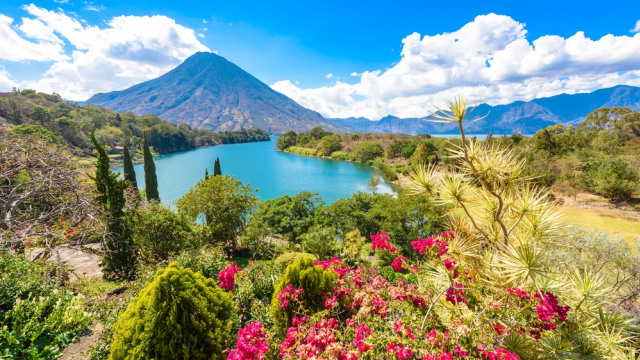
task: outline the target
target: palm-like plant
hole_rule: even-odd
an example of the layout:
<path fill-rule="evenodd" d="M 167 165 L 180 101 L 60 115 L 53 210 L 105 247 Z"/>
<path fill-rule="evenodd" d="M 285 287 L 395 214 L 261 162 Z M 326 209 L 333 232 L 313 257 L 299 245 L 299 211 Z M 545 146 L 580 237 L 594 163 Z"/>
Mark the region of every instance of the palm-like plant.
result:
<path fill-rule="evenodd" d="M 489 141 L 483 143 L 466 139 L 463 123 L 475 108 L 468 108 L 464 97 L 456 97 L 445 110 L 439 108 L 433 115 L 437 122 L 457 123 L 461 134 L 461 145 L 452 145 L 451 153 L 456 167 L 444 173 L 432 166 L 421 166 L 413 170 L 409 190 L 410 194 L 430 196 L 447 207 L 449 227 L 455 232 L 456 238 L 451 244 L 451 253 L 476 273 L 478 283 L 493 289 L 498 293 L 512 287 L 526 289 L 532 293 L 552 291 L 566 304 L 571 305 L 570 322 L 574 325 L 564 327 L 534 343 L 515 333 L 504 339 L 504 346 L 511 347 L 525 359 L 590 358 L 610 358 L 611 354 L 623 358 L 631 353 L 629 344 L 632 340 L 629 322 L 604 310 L 607 291 L 601 278 L 586 270 L 572 272 L 555 268 L 543 249 L 564 233 L 561 215 L 547 192 L 532 185 L 530 179 L 521 175 L 526 163 L 514 150 L 496 147 Z M 447 287 L 441 273 L 425 272 L 431 283 Z"/>

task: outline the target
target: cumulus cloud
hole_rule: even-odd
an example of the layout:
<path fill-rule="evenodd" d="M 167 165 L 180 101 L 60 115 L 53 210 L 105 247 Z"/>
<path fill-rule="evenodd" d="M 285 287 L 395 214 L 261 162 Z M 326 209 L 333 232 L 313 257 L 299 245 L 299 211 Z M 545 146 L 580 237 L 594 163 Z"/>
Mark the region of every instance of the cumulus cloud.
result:
<path fill-rule="evenodd" d="M 639 19 L 636 23 L 634 28 L 630 30 L 630 32 L 635 33 L 636 33 L 640 32 L 640 21 Z"/>
<path fill-rule="evenodd" d="M 327 79 L 330 79 L 334 77 L 333 73 L 328 73 L 326 76 Z"/>
<path fill-rule="evenodd" d="M 32 88 L 45 92 L 56 92 L 70 100 L 84 100 L 95 93 L 121 89 L 158 76 L 176 66 L 189 56 L 198 51 L 210 51 L 199 40 L 195 31 L 178 24 L 172 19 L 165 16 L 121 16 L 115 17 L 106 22 L 104 27 L 87 25 L 61 10 L 53 11 L 30 4 L 22 7 L 31 17 L 21 19 L 22 23 L 17 27 L 21 34 L 12 28 L 13 19 L 0 14 L 0 60 L 15 61 L 53 61 L 52 65 L 39 80 L 23 82 L 19 86 Z"/>
<path fill-rule="evenodd" d="M 17 86 L 17 84 L 11 79 L 9 74 L 4 68 L 0 67 L 0 91 L 2 92 L 6 92 L 11 90 L 12 88 Z"/>
<path fill-rule="evenodd" d="M 301 104 L 315 110 L 328 117 L 365 116 L 372 119 L 378 119 L 389 114 L 404 117 L 420 117 L 430 113 L 434 105 L 441 105 L 457 93 L 474 99 L 484 94 L 483 100 L 491 104 L 500 104 L 565 93 L 584 92 L 620 84 L 640 85 L 640 33 L 630 36 L 607 35 L 597 40 L 588 39 L 581 31 L 568 38 L 551 35 L 529 41 L 525 25 L 507 16 L 489 14 L 479 16 L 455 32 L 426 36 L 414 33 L 404 38 L 400 61 L 389 69 L 366 71 L 360 74 L 359 82 L 352 84 L 339 81 L 332 85 L 313 89 L 303 89 L 288 80 L 278 81 L 271 87 L 289 96 Z"/>

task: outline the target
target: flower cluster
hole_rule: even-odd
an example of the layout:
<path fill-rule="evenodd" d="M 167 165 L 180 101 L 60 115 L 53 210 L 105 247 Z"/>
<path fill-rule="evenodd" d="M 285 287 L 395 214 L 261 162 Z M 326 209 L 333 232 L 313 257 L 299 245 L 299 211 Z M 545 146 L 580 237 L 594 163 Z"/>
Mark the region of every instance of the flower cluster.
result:
<path fill-rule="evenodd" d="M 390 251 L 390 252 L 394 252 L 397 250 L 396 247 L 390 244 L 390 237 L 388 236 L 388 232 L 379 232 L 374 235 L 371 235 L 372 243 L 372 250 L 381 249 L 386 249 Z"/>
<path fill-rule="evenodd" d="M 418 251 L 420 255 L 424 255 L 425 252 L 432 249 L 436 252 L 438 256 L 442 256 L 448 252 L 448 248 L 449 242 L 445 240 L 448 238 L 452 239 L 454 238 L 453 233 L 449 232 L 443 232 L 440 237 L 432 236 L 426 239 L 419 238 L 415 241 L 411 241 L 411 245 L 414 250 Z"/>
<path fill-rule="evenodd" d="M 220 282 L 220 287 L 228 291 L 232 291 L 235 283 L 235 274 L 241 271 L 242 269 L 236 266 L 234 262 L 232 264 L 223 270 L 219 273 L 218 278 Z"/>
<path fill-rule="evenodd" d="M 294 290 L 292 284 L 288 284 L 278 295 L 278 300 L 280 301 L 279 306 L 282 308 L 287 308 L 289 304 L 290 300 L 292 300 L 296 299 L 303 293 L 303 289 L 299 288 Z"/>
<path fill-rule="evenodd" d="M 347 273 L 351 270 L 348 266 L 343 266 L 343 259 L 337 257 L 333 257 L 327 260 L 321 261 L 314 261 L 314 265 L 322 266 L 324 270 L 331 269 L 338 273 L 340 279 Z"/>
<path fill-rule="evenodd" d="M 398 272 L 402 271 L 404 267 L 403 264 L 406 263 L 407 259 L 406 257 L 398 257 L 392 261 L 391 265 L 396 272 Z"/>
<path fill-rule="evenodd" d="M 262 331 L 262 323 L 258 322 L 252 322 L 247 327 L 239 329 L 236 348 L 231 350 L 228 355 L 227 360 L 262 360 L 269 349 L 268 341 L 266 340 L 267 334 Z"/>

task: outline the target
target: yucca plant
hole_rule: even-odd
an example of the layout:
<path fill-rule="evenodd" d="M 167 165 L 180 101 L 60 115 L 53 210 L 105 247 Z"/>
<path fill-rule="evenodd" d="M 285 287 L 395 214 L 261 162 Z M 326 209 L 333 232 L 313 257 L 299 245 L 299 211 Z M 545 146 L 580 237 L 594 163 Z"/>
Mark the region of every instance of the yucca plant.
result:
<path fill-rule="evenodd" d="M 438 108 L 433 121 L 457 124 L 461 135 L 461 145 L 451 144 L 450 152 L 455 166 L 447 171 L 441 171 L 432 165 L 416 167 L 412 173 L 409 194 L 429 196 L 449 209 L 448 216 L 449 227 L 455 234 L 455 240 L 451 241 L 451 254 L 466 266 L 473 269 L 476 275 L 475 281 L 485 289 L 498 294 L 512 288 L 526 289 L 529 293 L 542 295 L 548 292 L 555 294 L 562 303 L 570 306 L 568 323 L 535 341 L 517 334 L 506 336 L 502 345 L 518 353 L 522 359 L 555 359 L 578 358 L 583 359 L 632 358 L 633 329 L 627 319 L 606 310 L 607 290 L 601 277 L 587 270 L 557 269 L 546 251 L 554 241 L 564 234 L 561 216 L 548 192 L 534 186 L 529 178 L 521 175 L 526 163 L 514 150 L 496 146 L 490 141 L 482 142 L 466 139 L 463 123 L 471 120 L 467 119 L 476 107 L 468 108 L 464 97 L 455 97 L 445 110 Z M 424 271 L 424 275 L 431 284 L 439 284 L 443 288 L 450 286 L 437 271 Z M 501 300 L 487 297 L 485 307 L 494 306 Z M 447 311 L 440 304 L 434 311 Z"/>

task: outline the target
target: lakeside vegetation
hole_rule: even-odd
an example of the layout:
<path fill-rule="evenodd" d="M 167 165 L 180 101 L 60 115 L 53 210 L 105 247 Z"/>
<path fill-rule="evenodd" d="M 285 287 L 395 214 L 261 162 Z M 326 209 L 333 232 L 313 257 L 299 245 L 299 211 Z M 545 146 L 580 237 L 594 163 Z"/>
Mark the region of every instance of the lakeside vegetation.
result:
<path fill-rule="evenodd" d="M 98 128 L 88 134 L 98 155 L 90 182 L 65 141 L 52 132 L 18 133 L 10 130 L 0 136 L 0 198 L 2 202 L 0 268 L 0 348 L 2 357 L 55 359 L 88 328 L 100 322 L 103 329 L 91 352 L 90 359 L 176 358 L 299 359 L 315 354 L 329 358 L 450 359 L 458 358 L 520 359 L 595 358 L 637 359 L 640 283 L 640 258 L 634 244 L 607 234 L 567 227 L 560 219 L 550 191 L 561 192 L 565 188 L 601 193 L 613 202 L 625 201 L 633 206 L 634 182 L 616 174 L 632 174 L 638 143 L 636 112 L 606 112 L 602 122 L 584 123 L 576 128 L 545 129 L 529 140 L 520 136 L 494 137 L 482 142 L 463 138 L 455 141 L 418 136 L 379 134 L 334 135 L 316 128 L 307 133 L 283 135 L 277 145 L 372 164 L 388 174 L 404 174 L 410 183 L 398 196 L 362 192 L 327 205 L 319 195 L 309 192 L 258 202 L 254 189 L 218 169 L 192 187 L 173 209 L 159 203 L 153 194 L 143 194 L 109 169 L 107 143 L 99 138 Z M 70 280 L 71 269 L 56 261 L 55 246 L 84 244 L 100 242 L 104 279 Z M 449 121 L 462 124 L 467 115 L 463 100 L 450 103 L 450 113 L 442 114 Z M 30 261 L 27 256 L 32 248 L 45 248 L 43 260 Z M 534 152 L 549 166 L 558 166 L 552 181 Z M 612 189 L 631 189 L 628 197 L 604 195 Z M 144 166 L 148 178 L 155 177 L 153 166 Z M 607 161 L 628 165 L 609 166 Z"/>
<path fill-rule="evenodd" d="M 80 106 L 66 102 L 57 94 L 40 93 L 30 89 L 16 89 L 9 93 L 0 93 L 0 117 L 0 121 L 17 126 L 10 131 L 17 137 L 35 133 L 51 138 L 53 142 L 62 143 L 87 155 L 92 154 L 93 147 L 90 137 L 91 129 L 95 129 L 96 137 L 109 153 L 122 151 L 122 147 L 127 144 L 132 153 L 142 150 L 142 137 L 146 133 L 149 144 L 157 154 L 162 154 L 193 149 L 198 147 L 259 141 L 270 141 L 269 134 L 259 129 L 245 129 L 215 133 L 204 129 L 194 128 L 182 122 L 177 125 L 151 115 L 137 116 L 131 112 L 119 113 L 103 107 L 91 105 Z"/>

